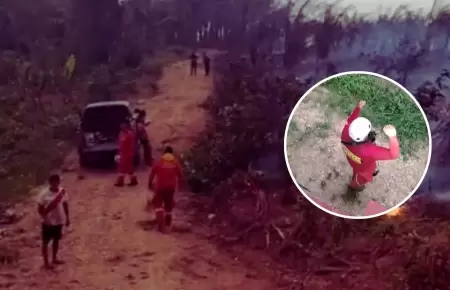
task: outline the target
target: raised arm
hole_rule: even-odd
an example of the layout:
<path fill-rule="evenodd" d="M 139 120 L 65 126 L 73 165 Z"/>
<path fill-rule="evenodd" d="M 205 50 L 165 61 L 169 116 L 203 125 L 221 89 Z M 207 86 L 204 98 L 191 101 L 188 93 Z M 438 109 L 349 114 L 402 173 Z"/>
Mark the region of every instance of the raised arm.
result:
<path fill-rule="evenodd" d="M 393 160 L 398 158 L 400 154 L 400 150 L 398 138 L 394 136 L 389 138 L 389 148 L 378 146 L 375 145 L 372 150 L 372 154 L 374 159 L 379 160 Z"/>
<path fill-rule="evenodd" d="M 390 125 L 388 125 L 383 128 L 384 133 L 389 137 L 389 148 L 386 148 L 378 146 L 374 146 L 373 149 L 373 153 L 372 151 L 373 157 L 377 160 L 393 160 L 398 158 L 400 154 L 400 150 L 399 141 L 396 134 L 396 130 L 394 126 Z"/>
<path fill-rule="evenodd" d="M 361 109 L 365 106 L 366 102 L 364 101 L 359 101 L 357 105 L 349 116 L 347 120 L 347 125 L 348 125 L 359 116 Z"/>

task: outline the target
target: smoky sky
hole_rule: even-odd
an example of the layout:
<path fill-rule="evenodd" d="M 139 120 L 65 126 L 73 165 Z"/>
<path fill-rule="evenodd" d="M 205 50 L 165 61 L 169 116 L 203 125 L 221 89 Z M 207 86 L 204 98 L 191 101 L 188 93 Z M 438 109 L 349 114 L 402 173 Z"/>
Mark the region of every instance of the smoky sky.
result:
<path fill-rule="evenodd" d="M 433 5 L 434 0 L 339 0 L 339 5 L 343 7 L 351 5 L 354 6 L 357 11 L 362 14 L 370 14 L 374 15 L 379 13 L 381 8 L 381 12 L 393 12 L 397 8 L 404 5 L 408 6 L 409 9 L 415 11 L 420 11 L 424 14 L 430 12 Z M 436 7 L 442 7 L 446 5 L 450 4 L 450 0 L 437 0 Z M 311 1 L 314 3 L 322 2 L 323 3 L 336 3 L 336 0 L 322 0 L 320 1 Z M 296 0 L 297 4 L 301 5 L 306 0 Z M 281 2 L 286 2 L 289 0 L 278 0 Z"/>
<path fill-rule="evenodd" d="M 398 7 L 403 5 L 407 5 L 411 10 L 422 10 L 425 12 L 430 12 L 433 2 L 432 0 L 342 0 L 340 5 L 354 5 L 356 9 L 362 13 L 368 13 L 377 11 L 380 6 L 382 10 L 394 10 Z"/>

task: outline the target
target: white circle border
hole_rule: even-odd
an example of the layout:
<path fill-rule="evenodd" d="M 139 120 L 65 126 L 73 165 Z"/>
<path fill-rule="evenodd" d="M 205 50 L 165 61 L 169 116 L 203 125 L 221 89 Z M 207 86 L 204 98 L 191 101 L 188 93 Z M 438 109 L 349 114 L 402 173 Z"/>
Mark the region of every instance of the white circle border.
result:
<path fill-rule="evenodd" d="M 429 122 L 421 106 L 412 93 L 407 90 L 404 86 L 388 77 L 377 73 L 366 71 L 348 71 L 335 74 L 327 77 L 318 82 L 306 91 L 300 98 L 290 114 L 286 125 L 283 144 L 285 161 L 289 174 L 296 187 L 302 194 L 306 198 L 314 205 L 318 208 L 332 215 L 343 218 L 352 219 L 369 219 L 378 217 L 386 214 L 393 210 L 397 209 L 410 199 L 421 185 L 428 171 L 430 165 L 432 148 L 432 137 Z M 377 214 L 364 216 L 353 216 L 341 214 L 332 211 L 325 208 L 320 205 L 306 194 L 298 183 L 290 167 L 287 152 L 287 138 L 290 124 L 294 114 L 305 97 L 316 88 L 331 79 L 347 75 L 352 75 L 355 74 L 362 74 L 374 76 L 384 79 L 394 84 L 405 92 L 413 101 L 419 109 L 425 121 L 428 133 L 428 157 L 426 165 L 421 178 L 414 189 L 401 202 L 385 211 Z"/>

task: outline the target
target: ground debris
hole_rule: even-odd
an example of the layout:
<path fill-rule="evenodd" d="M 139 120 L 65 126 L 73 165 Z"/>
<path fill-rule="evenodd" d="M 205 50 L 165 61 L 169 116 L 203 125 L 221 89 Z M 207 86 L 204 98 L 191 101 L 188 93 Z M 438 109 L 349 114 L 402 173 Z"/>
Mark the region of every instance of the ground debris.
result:
<path fill-rule="evenodd" d="M 228 243 L 245 243 L 255 249 L 267 251 L 278 258 L 290 269 L 295 271 L 298 279 L 307 279 L 309 284 L 314 282 L 314 277 L 324 276 L 331 280 L 340 281 L 344 279 L 362 283 L 372 279 L 376 281 L 382 279 L 384 287 L 407 287 L 416 283 L 426 286 L 422 289 L 442 289 L 446 287 L 444 282 L 446 275 L 450 275 L 450 262 L 444 253 L 450 250 L 450 221 L 427 217 L 417 210 L 418 205 L 413 202 L 403 207 L 398 216 L 384 216 L 374 219 L 359 221 L 343 219 L 332 216 L 318 209 L 304 198 L 300 198 L 297 204 L 285 207 L 274 192 L 267 190 L 264 194 L 252 192 L 249 175 L 244 172 L 237 172 L 228 180 L 219 185 L 214 193 L 214 219 L 209 219 L 207 225 L 214 228 L 218 238 Z M 417 277 L 428 277 L 419 283 Z M 260 204 L 267 204 L 262 212 Z"/>
<path fill-rule="evenodd" d="M 15 210 L 11 209 L 7 209 L 2 212 L 4 213 L 0 213 L 0 225 L 5 225 L 17 223 L 21 218 L 21 217 Z"/>
<path fill-rule="evenodd" d="M 20 257 L 20 254 L 18 250 L 11 247 L 4 246 L 0 245 L 0 267 L 3 266 L 8 266 L 13 265 L 17 263 Z"/>

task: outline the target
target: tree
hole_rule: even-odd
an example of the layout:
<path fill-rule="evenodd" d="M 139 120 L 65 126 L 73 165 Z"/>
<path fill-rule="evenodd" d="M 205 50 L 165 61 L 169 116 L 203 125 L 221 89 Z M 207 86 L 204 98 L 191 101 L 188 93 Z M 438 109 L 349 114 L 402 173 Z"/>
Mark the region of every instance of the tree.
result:
<path fill-rule="evenodd" d="M 84 70 L 91 65 L 104 63 L 108 62 L 111 53 L 118 38 L 122 22 L 123 8 L 119 4 L 117 0 L 99 0 L 95 1 L 85 0 L 73 0 L 70 7 L 68 26 L 68 31 L 66 39 L 67 43 L 66 54 L 76 53 L 77 59 L 77 64 L 79 69 Z"/>

